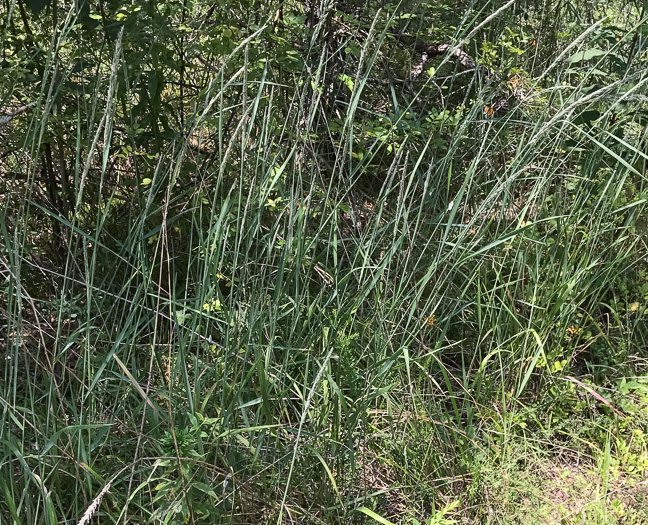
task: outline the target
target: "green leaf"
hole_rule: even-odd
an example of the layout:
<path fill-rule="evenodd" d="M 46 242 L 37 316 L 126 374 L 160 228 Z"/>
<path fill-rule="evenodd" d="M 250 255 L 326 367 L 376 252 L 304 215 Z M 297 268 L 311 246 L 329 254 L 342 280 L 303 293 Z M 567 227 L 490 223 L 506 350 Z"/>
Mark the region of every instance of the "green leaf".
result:
<path fill-rule="evenodd" d="M 353 92 L 354 88 L 354 79 L 348 75 L 344 74 L 339 74 L 338 79 L 344 83 L 349 90 L 349 91 Z"/>
<path fill-rule="evenodd" d="M 361 512 L 370 517 L 376 521 L 384 525 L 394 525 L 394 523 L 384 518 L 366 507 L 361 507 L 357 509 L 360 513 Z"/>
<path fill-rule="evenodd" d="M 593 110 L 589 110 L 581 113 L 573 119 L 573 123 L 577 125 L 583 124 L 590 125 L 594 121 L 598 119 L 601 115 L 599 111 Z"/>
<path fill-rule="evenodd" d="M 566 60 L 570 64 L 582 61 L 589 60 L 593 58 L 603 56 L 608 54 L 608 52 L 595 48 L 590 48 L 590 49 L 577 53 L 573 55 Z"/>
<path fill-rule="evenodd" d="M 217 498 L 217 496 L 215 492 L 212 487 L 204 483 L 200 482 L 196 482 L 193 484 L 193 488 L 194 488 L 213 498 Z"/>
<path fill-rule="evenodd" d="M 572 74 L 585 73 L 589 76 L 606 76 L 610 74 L 597 68 L 587 68 L 583 69 L 579 67 L 575 68 L 570 68 L 565 70 L 565 74 Z"/>
<path fill-rule="evenodd" d="M 150 99 L 155 99 L 158 94 L 158 76 L 155 71 L 150 72 L 148 80 L 149 94 Z"/>
<path fill-rule="evenodd" d="M 101 424 L 88 424 L 72 425 L 61 429 L 53 434 L 45 445 L 43 449 L 40 453 L 41 456 L 44 456 L 57 442 L 60 437 L 65 433 L 74 431 L 79 430 L 85 430 L 98 429 L 113 426 L 109 423 Z"/>
<path fill-rule="evenodd" d="M 25 0 L 25 3 L 34 14 L 39 14 L 45 7 L 51 3 L 51 0 Z"/>

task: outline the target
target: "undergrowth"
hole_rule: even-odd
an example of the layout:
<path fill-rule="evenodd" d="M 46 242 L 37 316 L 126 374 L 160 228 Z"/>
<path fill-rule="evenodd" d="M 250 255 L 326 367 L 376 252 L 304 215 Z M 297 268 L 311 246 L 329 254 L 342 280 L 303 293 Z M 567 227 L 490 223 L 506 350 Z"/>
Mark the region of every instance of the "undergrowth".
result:
<path fill-rule="evenodd" d="M 201 63 L 203 84 L 178 105 L 174 84 L 151 88 L 159 73 L 134 68 L 133 27 L 114 30 L 96 54 L 92 81 L 59 97 L 60 77 L 77 74 L 72 44 L 88 38 L 74 11 L 57 13 L 62 25 L 44 56 L 42 80 L 31 92 L 36 107 L 1 130 L 13 146 L 0 162 L 5 177 L 0 210 L 0 312 L 4 320 L 0 406 L 0 523 L 392 523 L 438 525 L 454 523 L 646 523 L 648 462 L 646 353 L 648 278 L 646 251 L 646 57 L 637 23 L 603 20 L 582 26 L 542 61 L 514 51 L 537 45 L 525 36 L 505 31 L 479 52 L 479 68 L 468 85 L 457 81 L 437 103 L 426 102 L 452 73 L 451 53 L 403 87 L 376 82 L 389 62 L 403 66 L 394 43 L 399 10 L 388 8 L 353 20 L 343 48 L 325 47 L 325 18 L 309 27 L 308 48 L 299 48 L 299 67 L 256 57 L 264 37 L 275 45 L 280 34 L 272 17 L 238 31 L 221 27 L 215 61 L 202 61 L 186 46 L 185 64 Z M 150 91 L 169 97 L 167 123 L 136 114 L 141 76 Z M 497 18 L 495 8 L 466 15 L 449 37 L 463 45 Z M 58 198 L 48 193 L 47 149 L 61 147 L 70 187 L 58 178 Z M 337 52 L 353 58 L 331 92 L 329 68 Z M 4 47 L 15 41 L 15 13 L 5 29 Z M 608 32 L 614 42 L 585 56 Z M 620 66 L 617 58 L 634 40 L 634 50 Z M 508 106 L 494 110 L 494 100 L 504 93 Z M 599 71 L 611 63 L 616 68 L 604 78 Z"/>

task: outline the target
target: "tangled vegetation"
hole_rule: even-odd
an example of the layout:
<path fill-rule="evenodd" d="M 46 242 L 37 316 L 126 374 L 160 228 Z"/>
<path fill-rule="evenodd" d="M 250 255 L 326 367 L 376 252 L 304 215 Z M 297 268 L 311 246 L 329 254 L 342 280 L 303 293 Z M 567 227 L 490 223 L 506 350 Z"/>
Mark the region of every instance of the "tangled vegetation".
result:
<path fill-rule="evenodd" d="M 117 523 L 165 524 L 268 523 L 448 525 L 452 523 L 648 523 L 648 266 L 647 227 L 648 15 L 645 1 L 461 0 L 422 1 L 296 0 L 0 0 L 0 356 L 0 524 Z"/>

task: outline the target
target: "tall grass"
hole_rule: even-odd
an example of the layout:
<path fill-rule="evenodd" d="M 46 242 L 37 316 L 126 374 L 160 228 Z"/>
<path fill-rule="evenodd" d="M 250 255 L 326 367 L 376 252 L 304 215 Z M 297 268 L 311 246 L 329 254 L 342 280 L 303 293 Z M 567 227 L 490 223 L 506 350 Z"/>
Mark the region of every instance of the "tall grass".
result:
<path fill-rule="evenodd" d="M 454 126 L 443 124 L 447 149 L 406 137 L 387 155 L 378 137 L 357 155 L 357 132 L 374 110 L 366 104 L 387 32 L 374 27 L 363 41 L 362 53 L 336 136 L 324 134 L 333 117 L 325 102 L 327 57 L 318 47 L 315 27 L 310 60 L 317 67 L 285 87 L 268 67 L 260 82 L 248 83 L 250 35 L 210 75 L 209 88 L 198 97 L 181 133 L 156 154 L 154 177 L 144 181 L 135 171 L 111 172 L 111 149 L 130 116 L 121 114 L 115 90 L 120 76 L 130 84 L 119 37 L 105 57 L 105 81 L 78 104 L 79 126 L 74 167 L 76 214 L 65 218 L 48 211 L 35 191 L 39 153 L 52 118 L 57 79 L 55 53 L 74 34 L 72 13 L 50 52 L 49 72 L 19 155 L 30 172 L 21 194 L 6 195 L 1 211 L 3 302 L 8 324 L 0 397 L 1 523 L 343 523 L 430 516 L 477 484 L 486 458 L 508 466 L 521 447 L 548 449 L 528 408 L 565 394 L 567 374 L 603 379 L 613 365 L 645 354 L 645 326 L 620 307 L 636 297 L 628 283 L 645 265 L 645 128 L 637 119 L 647 79 L 645 70 L 629 63 L 626 76 L 597 90 L 575 83 L 561 61 L 545 69 L 553 84 L 527 85 L 521 106 L 495 118 L 484 114 L 493 86 L 474 82 L 472 99 Z M 40 247 L 55 220 L 66 248 L 60 265 Z M 225 107 L 226 96 L 240 89 L 243 94 L 236 109 Z M 476 19 L 458 30 L 458 41 L 480 24 Z M 223 128 L 234 110 L 232 133 L 225 138 Z M 595 110 L 601 115 L 591 123 L 580 118 Z M 636 326 L 617 334 L 613 329 L 627 322 Z M 590 332 L 588 341 L 575 335 L 581 327 Z M 208 155 L 197 152 L 204 139 L 209 145 Z"/>

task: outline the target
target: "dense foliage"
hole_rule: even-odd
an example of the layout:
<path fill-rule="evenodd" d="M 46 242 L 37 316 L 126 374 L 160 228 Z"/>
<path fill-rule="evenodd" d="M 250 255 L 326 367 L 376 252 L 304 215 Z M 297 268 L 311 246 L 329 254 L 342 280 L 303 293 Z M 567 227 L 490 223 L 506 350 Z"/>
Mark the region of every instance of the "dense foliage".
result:
<path fill-rule="evenodd" d="M 236 1 L 0 0 L 0 323 L 3 359 L 0 396 L 0 524 L 64 523 L 454 523 L 642 523 L 648 519 L 648 375 L 648 265 L 646 203 L 648 44 L 648 5 L 637 1 L 476 1 L 242 0 Z"/>

